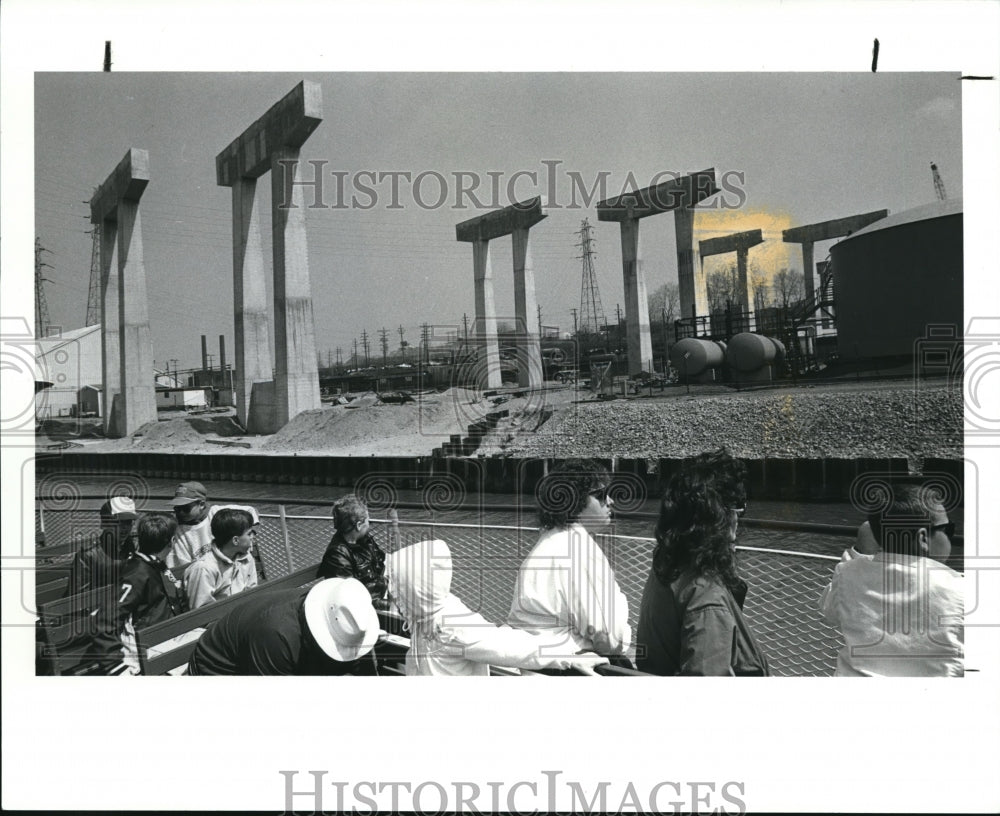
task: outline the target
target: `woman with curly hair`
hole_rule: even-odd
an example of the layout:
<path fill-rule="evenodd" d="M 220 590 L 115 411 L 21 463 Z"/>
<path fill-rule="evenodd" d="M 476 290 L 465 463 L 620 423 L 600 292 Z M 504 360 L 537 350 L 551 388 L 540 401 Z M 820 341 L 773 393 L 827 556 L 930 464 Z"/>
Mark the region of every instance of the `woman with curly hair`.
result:
<path fill-rule="evenodd" d="M 541 531 L 537 542 L 519 569 L 508 625 L 535 633 L 554 633 L 563 638 L 567 654 L 594 652 L 609 657 L 613 664 L 631 666 L 626 655 L 631 640 L 627 600 L 617 583 L 609 561 L 591 534 L 610 525 L 613 501 L 608 494 L 611 476 L 603 466 L 590 460 L 569 460 L 542 478 L 536 491 Z"/>
<path fill-rule="evenodd" d="M 739 517 L 745 509 L 745 466 L 722 449 L 698 456 L 671 478 L 663 498 L 655 534 L 657 542 L 653 557 L 653 566 L 643 592 L 637 634 L 637 665 L 640 670 L 659 675 L 769 675 L 768 664 L 741 612 L 748 586 L 737 574 L 735 544 Z"/>

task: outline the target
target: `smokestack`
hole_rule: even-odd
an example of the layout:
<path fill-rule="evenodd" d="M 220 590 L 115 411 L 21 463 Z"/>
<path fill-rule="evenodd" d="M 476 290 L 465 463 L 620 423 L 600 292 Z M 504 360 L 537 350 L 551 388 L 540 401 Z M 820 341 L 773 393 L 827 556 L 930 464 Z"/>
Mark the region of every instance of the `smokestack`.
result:
<path fill-rule="evenodd" d="M 203 334 L 201 337 L 201 347 L 202 363 L 201 367 L 203 371 L 208 371 L 207 340 L 207 336 Z"/>
<path fill-rule="evenodd" d="M 225 335 L 220 334 L 219 337 L 220 359 L 220 370 L 224 373 L 226 370 L 226 358 L 225 339 Z"/>

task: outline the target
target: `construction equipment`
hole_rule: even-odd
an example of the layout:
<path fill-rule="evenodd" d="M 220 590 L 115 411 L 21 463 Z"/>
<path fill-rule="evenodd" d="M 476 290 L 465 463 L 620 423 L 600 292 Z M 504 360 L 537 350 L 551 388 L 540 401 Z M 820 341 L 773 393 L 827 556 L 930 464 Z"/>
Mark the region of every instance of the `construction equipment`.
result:
<path fill-rule="evenodd" d="M 945 188 L 937 167 L 935 163 L 932 162 L 930 166 L 931 168 L 936 197 L 939 201 L 943 201 L 947 199 Z"/>

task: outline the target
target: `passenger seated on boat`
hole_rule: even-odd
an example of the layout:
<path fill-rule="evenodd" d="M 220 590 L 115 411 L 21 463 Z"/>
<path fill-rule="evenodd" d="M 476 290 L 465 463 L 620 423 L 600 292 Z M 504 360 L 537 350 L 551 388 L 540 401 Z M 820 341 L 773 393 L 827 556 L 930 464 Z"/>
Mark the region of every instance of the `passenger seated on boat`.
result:
<path fill-rule="evenodd" d="M 207 501 L 207 491 L 203 484 L 194 481 L 182 483 L 176 488 L 174 497 L 169 504 L 173 509 L 177 523 L 177 529 L 165 562 L 177 578 L 181 578 L 190 564 L 210 550 L 212 539 L 211 520 L 218 511 L 224 507 L 230 507 L 248 511 L 256 524 L 259 519 L 255 508 L 243 505 L 209 505 Z"/>
<path fill-rule="evenodd" d="M 468 608 L 458 597 L 451 593 L 452 563 L 450 550 L 444 540 L 420 541 L 388 556 L 388 576 L 391 598 L 405 620 L 410 633 L 411 645 L 406 657 L 406 675 L 454 675 L 489 676 L 489 665 L 532 670 L 551 669 L 571 670 L 583 674 L 594 674 L 594 667 L 609 661 L 593 653 L 567 653 L 565 638 L 559 635 L 536 635 L 506 626 L 496 626 Z"/>
<path fill-rule="evenodd" d="M 145 513 L 137 522 L 137 548 L 123 566 L 119 595 L 112 624 L 108 631 L 95 638 L 95 645 L 110 659 L 114 655 L 120 658 L 121 662 L 109 668 L 109 673 L 122 676 L 138 674 L 139 664 L 134 631 L 158 623 L 185 611 L 186 604 L 182 585 L 165 563 L 177 525 L 173 518 Z"/>
<path fill-rule="evenodd" d="M 944 564 L 951 553 L 953 526 L 944 507 L 925 486 L 904 482 L 892 485 L 892 498 L 884 510 L 869 515 L 870 529 L 882 549 L 869 558 L 855 558 L 837 563 L 832 580 L 820 597 L 819 608 L 826 622 L 839 628 L 846 642 L 838 654 L 836 676 L 963 676 L 963 620 L 964 598 L 963 576 Z"/>
<path fill-rule="evenodd" d="M 748 587 L 738 574 L 735 547 L 739 517 L 745 509 L 744 466 L 723 450 L 698 456 L 672 477 L 664 494 L 655 533 L 656 542 L 652 568 L 643 591 L 637 634 L 637 663 L 639 670 L 660 675 L 740 676 L 769 674 L 768 663 L 741 611 Z"/>
<path fill-rule="evenodd" d="M 190 609 L 196 609 L 207 604 L 230 596 L 257 585 L 258 579 L 256 568 L 251 552 L 257 532 L 255 520 L 248 511 L 236 508 L 221 508 L 211 519 L 212 542 L 209 551 L 198 558 L 188 567 L 183 580 Z"/>
<path fill-rule="evenodd" d="M 135 547 L 132 536 L 133 523 L 137 516 L 133 500 L 125 495 L 115 495 L 100 507 L 100 532 L 88 538 L 75 555 L 71 567 L 66 593 L 67 597 L 98 587 L 118 583 L 126 560 Z"/>
<path fill-rule="evenodd" d="M 534 633 L 545 633 L 561 637 L 569 654 L 589 650 L 607 656 L 613 664 L 632 668 L 626 655 L 631 641 L 627 599 L 616 581 L 610 562 L 590 533 L 608 529 L 613 502 L 609 494 L 610 473 L 598 463 L 586 460 L 569 460 L 542 478 L 537 490 L 541 531 L 535 546 L 519 568 L 507 624 Z"/>
<path fill-rule="evenodd" d="M 355 495 L 346 495 L 333 504 L 334 535 L 329 543 L 317 572 L 318 578 L 352 577 L 360 581 L 369 591 L 376 609 L 388 609 L 385 573 L 385 553 L 376 542 L 372 533 L 367 505 Z"/>
<path fill-rule="evenodd" d="M 188 675 L 241 676 L 373 674 L 371 660 L 366 660 L 380 634 L 379 621 L 366 589 L 354 578 L 334 578 L 319 582 L 309 589 L 280 589 L 262 592 L 226 613 L 201 636 L 188 662 Z"/>

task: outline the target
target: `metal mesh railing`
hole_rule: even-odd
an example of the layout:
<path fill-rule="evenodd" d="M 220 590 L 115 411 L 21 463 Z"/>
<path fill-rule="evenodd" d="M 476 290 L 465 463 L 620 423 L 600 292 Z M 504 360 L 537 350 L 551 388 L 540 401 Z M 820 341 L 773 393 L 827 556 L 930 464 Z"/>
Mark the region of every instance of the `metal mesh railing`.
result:
<path fill-rule="evenodd" d="M 750 586 L 744 612 L 776 676 L 832 675 L 842 641 L 838 632 L 821 621 L 816 601 L 832 575 L 837 557 L 739 546 L 741 573 Z M 371 520 L 375 539 L 388 552 L 421 540 L 439 538 L 447 541 L 453 557 L 453 590 L 467 606 L 494 623 L 504 623 L 509 612 L 518 569 L 539 535 L 536 528 L 493 525 Z M 256 544 L 265 580 L 276 579 L 320 561 L 333 531 L 329 515 L 289 515 L 281 505 L 278 513 L 263 513 Z M 651 566 L 654 539 L 619 535 L 606 535 L 597 537 L 629 602 L 630 624 L 635 633 L 643 588 Z M 47 533 L 70 536 L 97 530 L 100 526 L 93 511 L 68 510 L 61 512 L 48 510 L 45 516 Z"/>

